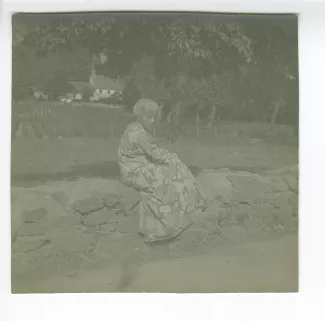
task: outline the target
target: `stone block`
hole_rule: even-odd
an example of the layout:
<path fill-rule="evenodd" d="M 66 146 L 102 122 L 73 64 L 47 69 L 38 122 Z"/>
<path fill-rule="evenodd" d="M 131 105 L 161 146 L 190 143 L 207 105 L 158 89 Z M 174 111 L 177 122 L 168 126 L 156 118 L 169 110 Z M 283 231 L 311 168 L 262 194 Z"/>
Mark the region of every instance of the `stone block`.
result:
<path fill-rule="evenodd" d="M 86 252 L 90 251 L 92 249 L 94 241 L 94 237 L 90 234 L 81 233 L 81 231 L 71 231 L 70 233 L 59 231 L 61 230 L 55 230 L 57 231 L 52 231 L 51 236 L 51 242 L 52 252 L 55 253 L 61 252 L 62 253 Z"/>
<path fill-rule="evenodd" d="M 96 195 L 91 195 L 91 196 L 84 198 L 75 202 L 72 206 L 75 211 L 85 214 L 89 213 L 96 210 L 102 209 L 104 206 L 104 201 L 100 196 Z"/>
<path fill-rule="evenodd" d="M 113 208 L 117 206 L 122 204 L 122 196 L 117 194 L 111 193 L 101 193 L 100 196 L 103 200 L 104 201 L 104 205 L 109 208 Z"/>
<path fill-rule="evenodd" d="M 287 196 L 286 193 L 277 193 L 275 194 L 269 194 L 265 195 L 260 199 L 260 203 L 270 204 L 270 205 L 278 211 L 279 210 L 284 213 L 288 213 L 292 214 L 294 210 L 293 211 L 293 206 Z"/>
<path fill-rule="evenodd" d="M 53 199 L 59 203 L 63 206 L 66 206 L 68 203 L 68 197 L 65 192 L 61 191 L 58 191 L 56 192 L 51 195 Z"/>
<path fill-rule="evenodd" d="M 278 176 L 273 176 L 275 177 L 270 177 L 268 178 L 270 183 L 272 187 L 273 192 L 284 192 L 288 190 L 288 185 L 285 181 L 285 180 Z"/>
<path fill-rule="evenodd" d="M 138 221 L 136 216 L 134 215 L 128 217 L 124 216 L 121 215 L 119 218 L 118 229 L 119 233 L 124 234 L 133 233 L 137 233 L 138 229 Z"/>
<path fill-rule="evenodd" d="M 30 271 L 35 273 L 37 270 L 37 275 L 39 275 L 40 270 L 39 268 L 43 267 L 45 262 L 50 258 L 51 254 L 51 248 L 50 244 L 45 244 L 45 245 L 35 250 L 24 253 L 19 253 L 13 252 L 11 258 L 11 271 L 12 275 L 18 274 L 22 275 L 26 275 Z"/>
<path fill-rule="evenodd" d="M 254 174 L 232 174 L 228 176 L 229 180 L 231 181 L 235 190 L 235 195 L 234 199 L 238 202 L 246 202 L 251 203 L 257 197 L 262 194 L 269 193 L 273 191 L 272 185 L 269 180 L 270 179 Z"/>
<path fill-rule="evenodd" d="M 248 233 L 255 232 L 258 230 L 262 230 L 267 225 L 265 221 L 262 217 L 255 217 L 257 218 L 253 218 L 244 220 L 243 224 L 242 224 L 246 229 Z"/>
<path fill-rule="evenodd" d="M 290 229 L 296 226 L 297 222 L 297 220 L 292 214 L 292 212 L 284 212 L 279 210 L 273 214 L 275 225 L 281 225 L 285 227 L 286 228 L 290 228 Z"/>
<path fill-rule="evenodd" d="M 48 244 L 51 242 L 50 238 L 47 236 L 27 236 L 23 237 L 18 237 L 12 246 L 12 252 L 15 253 L 25 253 L 33 251 L 35 251 Z"/>
<path fill-rule="evenodd" d="M 216 201 L 209 204 L 208 203 L 208 208 L 203 212 L 198 213 L 194 218 L 193 217 L 194 222 L 192 226 L 194 228 L 201 228 L 205 229 L 209 231 L 214 230 L 215 226 L 218 226 L 219 224 L 220 213 L 224 210 L 220 203 Z"/>
<path fill-rule="evenodd" d="M 48 212 L 47 209 L 43 208 L 34 208 L 36 209 L 28 210 L 24 210 L 23 213 L 23 222 L 26 223 L 34 223 L 46 217 Z"/>
<path fill-rule="evenodd" d="M 62 214 L 52 217 L 50 221 L 51 227 L 52 228 L 57 229 L 72 226 L 78 225 L 81 223 L 81 219 L 80 214 L 76 213 L 68 212 L 69 213 Z"/>
<path fill-rule="evenodd" d="M 83 224 L 86 226 L 95 226 L 104 224 L 111 220 L 115 220 L 116 218 L 115 212 L 112 210 L 105 208 L 104 208 L 87 215 L 84 219 Z"/>
<path fill-rule="evenodd" d="M 36 223 L 32 223 L 24 224 L 18 229 L 17 234 L 19 236 L 24 237 L 22 236 L 27 236 L 44 235 L 48 233 L 50 229 L 49 224 L 47 220 L 43 220 L 41 221 Z"/>
<path fill-rule="evenodd" d="M 204 171 L 199 174 L 196 180 L 203 192 L 205 196 L 208 200 L 215 200 L 219 201 L 223 203 L 228 203 L 232 201 L 234 191 L 231 183 L 228 179 L 226 173 L 210 172 Z"/>
<path fill-rule="evenodd" d="M 117 231 L 119 227 L 119 221 L 117 220 L 115 220 L 100 226 L 100 231 L 99 233 L 103 235 L 109 234 L 109 235 Z"/>
<path fill-rule="evenodd" d="M 237 203 L 231 208 L 231 214 L 233 218 L 233 220 L 239 224 L 242 224 L 244 220 L 248 219 L 253 217 L 254 212 L 254 208 L 251 206 L 250 205 Z"/>

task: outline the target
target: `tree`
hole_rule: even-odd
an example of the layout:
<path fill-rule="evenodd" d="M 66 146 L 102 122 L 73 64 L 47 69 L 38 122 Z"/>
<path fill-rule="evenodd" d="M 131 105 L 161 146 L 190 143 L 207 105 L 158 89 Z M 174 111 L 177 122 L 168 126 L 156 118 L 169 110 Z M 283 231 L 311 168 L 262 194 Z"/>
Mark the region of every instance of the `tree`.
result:
<path fill-rule="evenodd" d="M 85 87 L 82 88 L 82 99 L 86 101 L 88 101 L 93 94 L 93 92 L 91 88 L 85 86 Z"/>
<path fill-rule="evenodd" d="M 173 68 L 178 64 L 180 68 L 185 69 L 186 63 L 180 65 L 179 57 L 185 57 L 184 60 L 200 58 L 215 64 L 217 63 L 222 43 L 234 48 L 248 60 L 252 59 L 251 40 L 243 34 L 237 24 L 219 16 L 216 18 L 210 15 L 173 14 L 167 16 L 160 14 L 121 14 L 69 14 L 58 17 L 54 15 L 15 15 L 13 21 L 17 25 L 16 32 L 19 36 L 19 43 L 35 47 L 40 55 L 65 51 L 73 50 L 78 46 L 87 48 L 91 57 L 97 57 L 102 53 L 106 58 L 105 64 L 106 68 L 102 67 L 99 71 L 114 79 L 119 75 L 128 74 L 134 64 L 144 54 L 156 57 L 156 71 L 161 74 L 175 74 L 181 70 Z M 168 64 L 169 68 L 165 68 Z"/>
<path fill-rule="evenodd" d="M 76 90 L 74 86 L 68 82 L 68 79 L 64 73 L 56 72 L 58 73 L 53 74 L 51 79 L 41 87 L 41 90 L 53 100 L 57 99 L 61 96 L 65 96 L 69 93 L 74 93 Z"/>
<path fill-rule="evenodd" d="M 78 47 L 87 50 L 89 59 L 95 61 L 96 71 L 112 78 L 131 74 L 134 67 L 144 56 L 154 57 L 150 83 L 146 80 L 142 83 L 133 78 L 132 81 L 142 95 L 150 95 L 164 101 L 171 91 L 170 100 L 164 105 L 170 105 L 174 111 L 172 115 L 183 115 L 185 107 L 187 114 L 190 110 L 186 102 L 187 97 L 186 88 L 190 87 L 191 79 L 209 79 L 214 73 L 219 75 L 226 71 L 232 73 L 237 80 L 237 87 L 232 87 L 232 97 L 237 96 L 238 102 L 251 99 L 256 101 L 258 117 L 267 112 L 267 107 L 275 98 L 276 93 L 269 88 L 279 86 L 279 91 L 286 81 L 283 73 L 274 71 L 289 70 L 297 80 L 297 67 L 296 54 L 297 49 L 295 23 L 286 16 L 280 18 L 236 15 L 186 14 L 135 14 L 116 13 L 112 14 L 69 14 L 57 16 L 53 15 L 14 15 L 14 50 L 21 47 L 35 48 L 38 55 L 45 55 L 76 51 Z M 285 95 L 285 101 L 289 100 L 288 94 L 277 91 L 279 97 Z M 230 114 L 237 114 L 238 108 L 232 107 Z M 238 70 L 240 66 L 249 71 L 245 74 Z M 295 106 L 294 98 L 289 98 L 293 101 L 286 106 Z M 296 92 L 293 80 L 290 91 Z M 197 107 L 193 103 L 194 113 Z M 175 112 L 178 107 L 182 112 Z M 272 78 L 272 84 L 267 83 Z"/>

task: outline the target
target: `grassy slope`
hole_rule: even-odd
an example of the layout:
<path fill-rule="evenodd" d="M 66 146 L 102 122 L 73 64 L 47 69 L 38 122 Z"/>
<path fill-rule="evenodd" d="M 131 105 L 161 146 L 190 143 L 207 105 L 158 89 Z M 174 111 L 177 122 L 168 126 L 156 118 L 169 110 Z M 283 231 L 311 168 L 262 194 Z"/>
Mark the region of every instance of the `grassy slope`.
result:
<path fill-rule="evenodd" d="M 39 140 L 12 140 L 12 172 L 13 182 L 22 181 L 53 180 L 69 178 L 73 179 L 84 176 L 89 177 L 115 177 L 118 173 L 116 161 L 119 138 L 99 139 L 73 139 Z M 271 144 L 264 141 L 251 144 L 245 139 L 225 139 L 220 138 L 216 141 L 208 140 L 200 142 L 193 138 L 182 137 L 175 145 L 180 158 L 193 169 L 198 168 L 219 168 L 226 167 L 236 170 L 247 170 L 252 171 L 282 167 L 298 163 L 298 151 L 296 146 L 290 145 Z M 167 145 L 161 138 L 162 145 Z"/>

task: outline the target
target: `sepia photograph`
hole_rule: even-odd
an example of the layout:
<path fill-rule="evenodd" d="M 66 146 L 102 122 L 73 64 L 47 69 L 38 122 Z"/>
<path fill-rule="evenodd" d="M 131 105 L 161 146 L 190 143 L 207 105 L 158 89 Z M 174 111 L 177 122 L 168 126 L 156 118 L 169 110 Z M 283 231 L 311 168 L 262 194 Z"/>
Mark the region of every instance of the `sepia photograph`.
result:
<path fill-rule="evenodd" d="M 270 14 L 186 12 L 107 12 L 16 13 L 12 17 L 11 189 L 11 290 L 12 294 L 56 293 L 295 293 L 299 291 L 298 263 L 299 125 L 298 18 L 296 14 Z"/>

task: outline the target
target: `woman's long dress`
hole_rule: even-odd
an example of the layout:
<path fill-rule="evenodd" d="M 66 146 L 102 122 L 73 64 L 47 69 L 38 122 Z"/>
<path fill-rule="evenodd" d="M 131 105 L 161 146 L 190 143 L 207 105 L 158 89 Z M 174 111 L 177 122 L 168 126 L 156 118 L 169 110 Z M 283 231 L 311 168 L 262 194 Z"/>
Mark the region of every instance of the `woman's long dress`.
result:
<path fill-rule="evenodd" d="M 143 127 L 140 123 L 136 122 L 129 125 L 123 135 L 121 141 L 118 158 L 122 183 L 126 186 L 131 187 L 139 191 L 141 195 L 141 200 L 139 206 L 139 231 L 145 238 L 147 243 L 169 239 L 178 235 L 192 224 L 194 215 L 199 213 L 206 208 L 206 203 L 201 190 L 197 185 L 194 177 L 185 164 L 181 162 L 175 154 L 170 153 L 165 149 L 157 147 L 153 142 L 153 138 Z"/>

